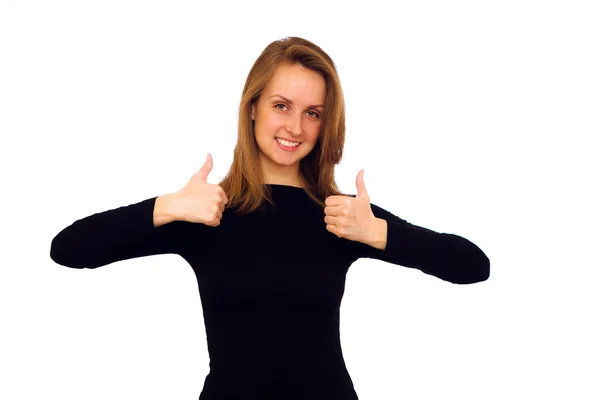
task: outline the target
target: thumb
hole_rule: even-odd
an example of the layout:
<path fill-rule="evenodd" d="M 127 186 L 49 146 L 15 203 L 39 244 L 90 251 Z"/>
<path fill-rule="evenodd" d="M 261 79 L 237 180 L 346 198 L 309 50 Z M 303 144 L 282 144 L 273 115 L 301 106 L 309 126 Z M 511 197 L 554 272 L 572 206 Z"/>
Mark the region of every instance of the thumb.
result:
<path fill-rule="evenodd" d="M 356 183 L 357 191 L 357 195 L 356 197 L 360 198 L 369 199 L 369 197 L 364 181 L 364 170 L 361 170 L 357 176 Z"/>
<path fill-rule="evenodd" d="M 213 167 L 213 163 L 212 156 L 208 152 L 206 161 L 204 164 L 196 174 L 196 177 L 203 181 L 203 182 L 207 182 L 207 178 Z"/>

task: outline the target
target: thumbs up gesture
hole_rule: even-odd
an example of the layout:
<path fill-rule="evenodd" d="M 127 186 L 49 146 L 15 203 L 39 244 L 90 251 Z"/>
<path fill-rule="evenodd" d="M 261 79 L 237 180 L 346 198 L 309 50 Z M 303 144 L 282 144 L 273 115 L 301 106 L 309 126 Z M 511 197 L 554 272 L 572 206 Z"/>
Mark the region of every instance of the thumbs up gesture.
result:
<path fill-rule="evenodd" d="M 207 183 L 207 178 L 213 167 L 213 163 L 212 156 L 208 153 L 205 164 L 196 172 L 185 186 L 173 194 L 173 208 L 177 216 L 177 220 L 181 220 L 196 223 L 201 223 L 206 225 L 215 227 L 219 225 L 225 205 L 229 201 L 225 192 L 219 185 Z"/>
<path fill-rule="evenodd" d="M 364 183 L 364 170 L 360 170 L 356 180 L 357 193 L 357 197 L 343 196 L 330 196 L 326 198 L 325 203 L 326 207 L 324 208 L 325 216 L 326 229 L 338 237 L 369 244 L 372 240 L 374 232 L 378 229 L 378 220 L 373 213 L 370 204 L 370 199 Z"/>

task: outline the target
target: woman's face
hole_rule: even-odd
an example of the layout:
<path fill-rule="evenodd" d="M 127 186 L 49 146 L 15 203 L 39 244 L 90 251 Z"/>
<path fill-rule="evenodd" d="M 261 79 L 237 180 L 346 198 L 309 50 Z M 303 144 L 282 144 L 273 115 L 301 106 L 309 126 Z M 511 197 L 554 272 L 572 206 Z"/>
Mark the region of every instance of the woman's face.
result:
<path fill-rule="evenodd" d="M 299 170 L 299 163 L 302 158 L 309 154 L 316 144 L 319 136 L 321 125 L 321 117 L 326 94 L 326 83 L 324 78 L 318 73 L 297 64 L 281 64 L 276 70 L 273 77 L 260 96 L 257 103 L 252 105 L 251 112 L 255 127 L 255 137 L 260 150 L 259 154 L 263 168 L 269 181 L 269 174 L 280 177 L 284 176 L 295 180 Z M 276 138 L 300 142 L 299 146 L 293 151 L 288 151 L 281 148 Z"/>

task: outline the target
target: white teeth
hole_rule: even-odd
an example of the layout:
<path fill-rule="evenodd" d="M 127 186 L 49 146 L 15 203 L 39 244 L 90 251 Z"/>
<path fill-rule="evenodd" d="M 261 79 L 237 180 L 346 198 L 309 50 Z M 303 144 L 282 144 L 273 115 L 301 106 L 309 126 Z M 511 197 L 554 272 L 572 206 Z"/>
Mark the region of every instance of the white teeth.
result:
<path fill-rule="evenodd" d="M 297 143 L 289 142 L 288 141 L 277 138 L 276 139 L 277 141 L 285 146 L 290 147 L 295 147 L 299 145 L 301 143 Z"/>

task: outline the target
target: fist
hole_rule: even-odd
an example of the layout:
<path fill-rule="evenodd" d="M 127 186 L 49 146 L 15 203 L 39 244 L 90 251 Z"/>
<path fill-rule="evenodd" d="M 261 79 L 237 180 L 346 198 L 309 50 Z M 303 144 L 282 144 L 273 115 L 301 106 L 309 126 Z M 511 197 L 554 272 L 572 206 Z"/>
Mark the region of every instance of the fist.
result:
<path fill-rule="evenodd" d="M 212 156 L 208 153 L 205 164 L 194 174 L 186 185 L 175 193 L 173 197 L 174 207 L 179 220 L 203 224 L 214 227 L 219 225 L 223 215 L 224 207 L 228 202 L 228 198 L 225 192 L 219 185 L 206 183 L 208 176 L 213 167 L 213 163 Z"/>

